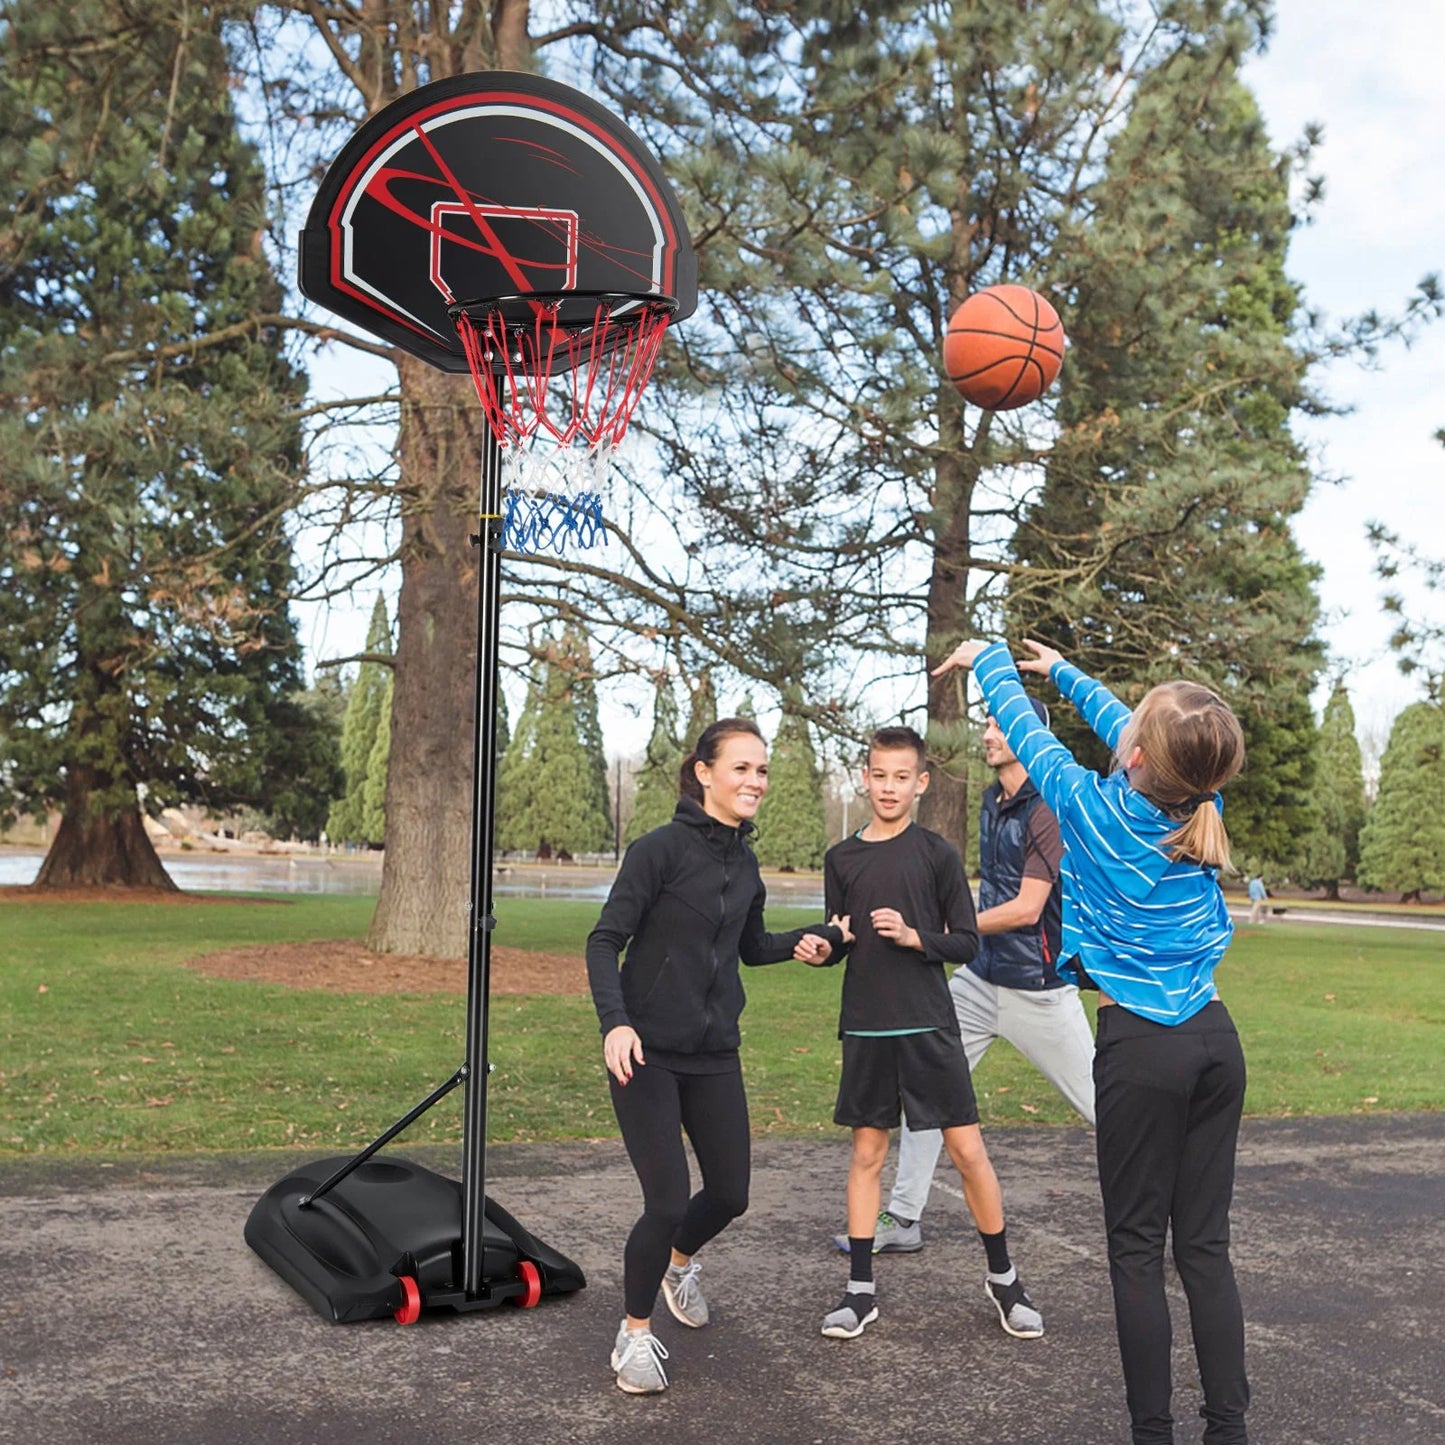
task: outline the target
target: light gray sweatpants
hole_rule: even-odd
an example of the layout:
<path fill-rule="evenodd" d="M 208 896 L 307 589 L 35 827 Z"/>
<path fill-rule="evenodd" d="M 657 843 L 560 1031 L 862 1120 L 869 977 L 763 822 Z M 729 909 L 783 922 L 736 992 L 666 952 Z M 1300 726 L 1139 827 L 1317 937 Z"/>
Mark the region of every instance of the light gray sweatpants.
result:
<path fill-rule="evenodd" d="M 1076 987 L 1036 991 L 1005 988 L 984 981 L 964 965 L 954 970 L 950 988 L 970 1069 L 974 1070 L 996 1038 L 1004 1038 L 1020 1051 L 1092 1126 L 1096 1121 L 1092 1071 L 1094 1039 Z M 917 1220 L 925 1209 L 942 1143 L 940 1130 L 912 1131 L 905 1127 L 900 1132 L 897 1173 L 888 1209 L 894 1216 Z"/>

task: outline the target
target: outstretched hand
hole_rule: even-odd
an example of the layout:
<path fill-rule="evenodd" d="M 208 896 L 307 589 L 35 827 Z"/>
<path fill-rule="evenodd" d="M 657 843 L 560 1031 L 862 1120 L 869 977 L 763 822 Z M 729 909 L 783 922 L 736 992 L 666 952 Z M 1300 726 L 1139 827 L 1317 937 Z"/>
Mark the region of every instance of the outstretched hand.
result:
<path fill-rule="evenodd" d="M 989 644 L 984 641 L 974 639 L 963 642 L 937 667 L 932 670 L 932 676 L 939 676 L 961 668 L 971 668 L 976 658 Z"/>
<path fill-rule="evenodd" d="M 827 963 L 833 952 L 832 943 L 818 935 L 809 933 L 803 936 L 795 947 L 794 958 L 814 966 L 820 966 Z M 850 917 L 834 915 L 829 920 L 830 925 L 838 928 L 842 936 L 845 946 L 854 942 L 854 937 L 850 930 Z"/>
<path fill-rule="evenodd" d="M 1032 650 L 1036 654 L 1033 658 L 1016 659 L 1016 666 L 1020 672 L 1028 672 L 1047 677 L 1055 663 L 1063 660 L 1062 654 L 1056 650 L 1035 640 L 1025 638 L 1022 645 Z"/>
<path fill-rule="evenodd" d="M 827 940 L 817 935 L 809 933 L 804 935 L 795 946 L 793 958 L 813 966 L 820 966 L 826 964 L 832 953 L 832 946 Z"/>

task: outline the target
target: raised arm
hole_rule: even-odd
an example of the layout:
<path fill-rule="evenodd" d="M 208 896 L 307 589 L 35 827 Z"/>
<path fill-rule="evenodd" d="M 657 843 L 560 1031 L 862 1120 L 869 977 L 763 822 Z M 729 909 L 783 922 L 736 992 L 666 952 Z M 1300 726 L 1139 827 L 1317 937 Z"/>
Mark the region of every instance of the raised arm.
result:
<path fill-rule="evenodd" d="M 989 711 L 1036 787 L 1057 816 L 1062 814 L 1078 787 L 1095 776 L 1077 762 L 1037 716 L 1023 688 L 1021 678 L 1007 647 L 1000 643 L 980 647 L 971 663 Z"/>
<path fill-rule="evenodd" d="M 1105 685 L 1066 661 L 1058 651 L 1032 639 L 1024 639 L 1023 645 L 1032 650 L 1034 656 L 1016 660 L 1019 672 L 1032 672 L 1049 678 L 1111 752 L 1116 751 L 1119 738 L 1131 715 L 1130 711 Z"/>

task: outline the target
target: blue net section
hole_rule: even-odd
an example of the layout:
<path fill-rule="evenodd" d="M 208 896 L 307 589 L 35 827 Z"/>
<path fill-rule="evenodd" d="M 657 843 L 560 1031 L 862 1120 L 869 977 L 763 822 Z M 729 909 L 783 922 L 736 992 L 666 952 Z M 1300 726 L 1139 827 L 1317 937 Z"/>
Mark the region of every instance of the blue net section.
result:
<path fill-rule="evenodd" d="M 500 454 L 501 543 L 507 550 L 532 555 L 593 548 L 609 540 L 602 510 L 614 452 L 620 445 L 651 372 L 676 299 L 651 293 L 532 292 L 527 294 L 453 305 L 450 309 L 467 357 L 468 365 Z"/>
<path fill-rule="evenodd" d="M 521 553 L 534 554 L 551 551 L 561 556 L 571 549 L 587 549 L 606 543 L 608 535 L 603 516 L 602 498 L 596 491 L 567 494 L 549 492 L 533 493 L 514 489 L 506 492 L 503 497 L 501 542 L 504 548 Z"/>

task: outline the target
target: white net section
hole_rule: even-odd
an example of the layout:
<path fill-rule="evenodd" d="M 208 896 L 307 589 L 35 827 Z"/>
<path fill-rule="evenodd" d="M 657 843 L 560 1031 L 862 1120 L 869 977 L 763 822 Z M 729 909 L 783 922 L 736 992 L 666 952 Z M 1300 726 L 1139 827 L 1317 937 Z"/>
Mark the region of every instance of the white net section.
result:
<path fill-rule="evenodd" d="M 607 540 L 603 506 L 613 457 L 650 376 L 674 305 L 668 298 L 557 293 L 456 308 L 455 319 L 477 390 L 502 456 L 502 542 L 508 549 L 530 553 L 588 548 Z"/>

